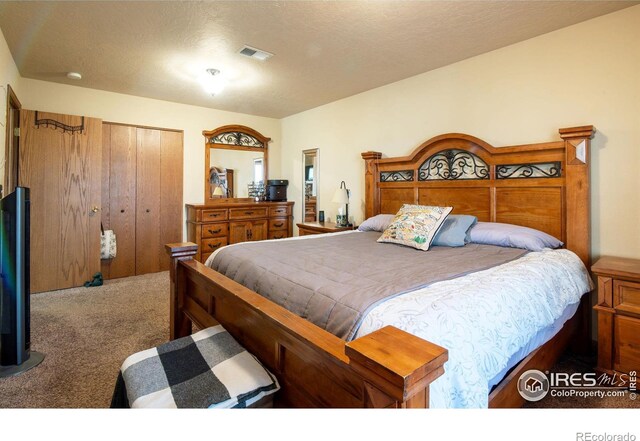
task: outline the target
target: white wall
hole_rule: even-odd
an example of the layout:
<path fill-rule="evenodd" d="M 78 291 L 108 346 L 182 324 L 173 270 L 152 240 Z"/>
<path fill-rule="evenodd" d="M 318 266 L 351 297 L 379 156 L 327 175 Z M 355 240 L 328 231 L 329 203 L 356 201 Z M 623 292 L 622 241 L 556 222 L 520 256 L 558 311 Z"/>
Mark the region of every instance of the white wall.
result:
<path fill-rule="evenodd" d="M 6 114 L 7 92 L 7 85 L 10 85 L 16 94 L 19 94 L 19 83 L 20 75 L 13 59 L 1 30 L 0 31 L 0 97 L 2 100 L 0 106 L 2 110 L 0 110 L 0 184 L 3 184 L 4 180 L 6 139 Z"/>
<path fill-rule="evenodd" d="M 359 154 L 367 150 L 381 151 L 386 156 L 407 155 L 425 140 L 442 133 L 459 132 L 474 135 L 496 146 L 559 140 L 558 128 L 593 124 L 598 132 L 592 144 L 592 251 L 595 257 L 605 254 L 640 257 L 640 17 L 639 5 L 548 34 L 285 118 L 282 122 L 282 175 L 290 180 L 289 198 L 296 201 L 295 218 L 301 220 L 302 177 L 301 150 L 319 147 L 321 184 L 319 208 L 334 219 L 338 207 L 329 201 L 341 180 L 345 180 L 352 193 L 350 212 L 358 223 L 363 220 L 364 200 L 364 163 Z"/>

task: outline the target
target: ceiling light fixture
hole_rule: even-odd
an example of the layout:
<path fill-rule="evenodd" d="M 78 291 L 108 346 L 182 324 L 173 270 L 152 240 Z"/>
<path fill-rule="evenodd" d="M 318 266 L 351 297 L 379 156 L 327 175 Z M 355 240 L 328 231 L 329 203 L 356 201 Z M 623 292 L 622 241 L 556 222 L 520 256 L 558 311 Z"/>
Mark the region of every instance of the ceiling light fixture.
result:
<path fill-rule="evenodd" d="M 222 76 L 221 72 L 217 69 L 210 68 L 206 70 L 206 73 L 201 76 L 199 80 L 206 92 L 213 96 L 220 93 L 225 87 L 227 83 L 226 79 Z"/>
<path fill-rule="evenodd" d="M 74 80 L 78 80 L 82 79 L 82 75 L 80 73 L 76 72 L 69 72 L 66 74 L 67 78 Z"/>

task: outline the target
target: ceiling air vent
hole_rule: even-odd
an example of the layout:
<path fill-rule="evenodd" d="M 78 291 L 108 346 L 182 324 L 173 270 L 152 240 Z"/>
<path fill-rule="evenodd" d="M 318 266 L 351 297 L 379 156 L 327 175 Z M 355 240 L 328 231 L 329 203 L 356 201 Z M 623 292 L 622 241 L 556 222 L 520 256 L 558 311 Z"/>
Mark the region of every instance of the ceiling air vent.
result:
<path fill-rule="evenodd" d="M 242 55 L 255 59 L 262 61 L 266 60 L 272 56 L 273 54 L 259 49 L 248 46 L 245 46 L 238 52 Z"/>

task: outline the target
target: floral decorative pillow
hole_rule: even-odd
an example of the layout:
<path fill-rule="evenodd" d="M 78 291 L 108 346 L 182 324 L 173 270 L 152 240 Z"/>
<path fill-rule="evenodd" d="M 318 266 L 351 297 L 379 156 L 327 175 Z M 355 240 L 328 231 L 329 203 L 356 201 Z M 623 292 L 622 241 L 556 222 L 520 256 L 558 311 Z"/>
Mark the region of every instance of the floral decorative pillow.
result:
<path fill-rule="evenodd" d="M 452 210 L 452 207 L 444 207 L 404 204 L 396 215 L 394 219 L 377 241 L 382 242 L 394 243 L 403 245 L 426 251 L 430 246 L 433 239 L 444 221 Z"/>

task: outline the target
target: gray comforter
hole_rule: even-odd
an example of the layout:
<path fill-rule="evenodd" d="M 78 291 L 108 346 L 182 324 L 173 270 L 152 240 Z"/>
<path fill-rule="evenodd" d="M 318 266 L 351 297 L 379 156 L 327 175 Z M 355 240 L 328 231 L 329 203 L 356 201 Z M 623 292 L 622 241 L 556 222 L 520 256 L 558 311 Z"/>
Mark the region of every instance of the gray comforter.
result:
<path fill-rule="evenodd" d="M 471 244 L 459 248 L 435 247 L 426 252 L 394 244 L 376 242 L 381 233 L 375 232 L 355 232 L 347 234 L 333 234 L 298 240 L 285 240 L 246 243 L 222 248 L 208 264 L 219 272 L 345 340 L 352 340 L 365 314 L 380 302 L 403 293 L 424 287 L 432 283 L 453 278 L 499 265 L 515 259 L 525 254 L 525 250 L 485 245 Z"/>

